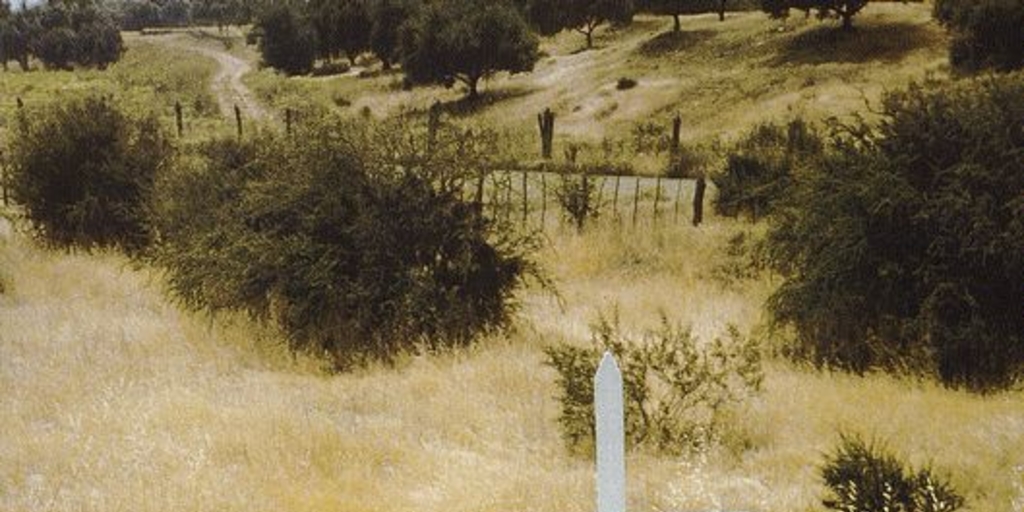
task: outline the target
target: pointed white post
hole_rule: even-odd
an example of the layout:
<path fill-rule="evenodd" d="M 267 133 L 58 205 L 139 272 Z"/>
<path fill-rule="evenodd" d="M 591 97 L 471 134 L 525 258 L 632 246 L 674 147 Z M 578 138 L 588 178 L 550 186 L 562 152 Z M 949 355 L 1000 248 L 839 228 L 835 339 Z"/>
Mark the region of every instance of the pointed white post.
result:
<path fill-rule="evenodd" d="M 615 360 L 611 353 L 606 352 L 595 376 L 595 404 L 597 487 L 597 512 L 626 512 L 624 409 L 623 404 L 623 385 L 621 373 Z"/>

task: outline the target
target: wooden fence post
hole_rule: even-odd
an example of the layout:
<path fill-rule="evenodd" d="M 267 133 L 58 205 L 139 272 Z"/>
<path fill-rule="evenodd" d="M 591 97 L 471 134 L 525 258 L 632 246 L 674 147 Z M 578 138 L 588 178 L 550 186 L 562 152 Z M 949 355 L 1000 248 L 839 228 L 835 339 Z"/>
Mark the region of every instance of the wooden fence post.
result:
<path fill-rule="evenodd" d="M 293 116 L 293 112 L 290 107 L 286 107 L 285 114 L 286 134 L 290 136 L 292 133 Z"/>
<path fill-rule="evenodd" d="M 699 176 L 696 182 L 695 193 L 693 203 L 693 226 L 699 226 L 703 220 L 703 202 L 706 186 L 705 178 L 703 176 Z"/>
<path fill-rule="evenodd" d="M 20 109 L 24 107 L 24 103 L 21 97 L 17 97 L 16 100 L 16 104 L 18 109 Z"/>
<path fill-rule="evenodd" d="M 656 178 L 656 188 L 654 200 L 653 213 L 653 217 L 654 223 L 657 223 L 658 218 L 659 214 L 659 206 L 661 195 L 661 175 L 659 174 Z"/>
<path fill-rule="evenodd" d="M 237 129 L 237 135 L 240 140 L 243 135 L 242 116 L 241 111 L 237 104 L 234 106 L 234 110 Z"/>
<path fill-rule="evenodd" d="M 674 210 L 673 223 L 678 223 L 679 212 L 681 199 L 682 195 L 682 191 L 684 180 L 680 178 L 677 181 L 676 195 L 675 199 Z"/>
<path fill-rule="evenodd" d="M 613 201 L 613 216 L 618 220 L 617 204 L 619 195 L 621 178 L 621 174 L 616 174 L 616 178 L 615 185 Z"/>
<path fill-rule="evenodd" d="M 552 158 L 554 125 L 555 115 L 549 108 L 545 108 L 544 112 L 538 115 L 538 122 L 541 136 L 542 158 L 549 161 Z"/>
<path fill-rule="evenodd" d="M 522 176 L 522 192 L 523 196 L 522 203 L 522 214 L 523 212 L 522 223 L 524 228 L 527 226 L 528 222 L 529 205 L 528 202 L 528 175 L 527 171 L 523 171 Z"/>
<path fill-rule="evenodd" d="M 541 185 L 542 189 L 541 194 L 541 228 L 542 230 L 546 229 L 546 220 L 547 198 L 546 176 L 546 172 L 542 171 L 541 176 Z"/>
<path fill-rule="evenodd" d="M 636 177 L 634 200 L 632 219 L 632 223 L 635 228 L 637 221 L 638 208 L 640 196 L 640 186 L 641 181 L 639 176 Z"/>
<path fill-rule="evenodd" d="M 179 138 L 183 137 L 184 126 L 183 125 L 183 110 L 180 101 L 176 101 L 174 106 L 176 123 L 177 134 Z"/>
<path fill-rule="evenodd" d="M 431 153 L 435 149 L 438 129 L 439 130 L 440 125 L 441 111 L 441 103 L 436 100 L 431 106 L 428 113 L 428 149 Z"/>

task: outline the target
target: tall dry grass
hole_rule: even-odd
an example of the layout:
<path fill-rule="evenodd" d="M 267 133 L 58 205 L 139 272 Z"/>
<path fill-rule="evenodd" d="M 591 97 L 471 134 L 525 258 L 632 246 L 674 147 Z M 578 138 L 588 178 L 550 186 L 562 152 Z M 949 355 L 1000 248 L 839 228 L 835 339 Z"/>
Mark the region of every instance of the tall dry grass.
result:
<path fill-rule="evenodd" d="M 582 234 L 556 233 L 542 256 L 561 291 L 561 302 L 538 290 L 526 293 L 524 319 L 516 333 L 488 340 L 473 348 L 432 355 L 406 355 L 395 367 L 372 367 L 341 375 L 324 373 L 315 359 L 287 353 L 275 333 L 240 319 L 212 319 L 182 311 L 162 296 L 159 276 L 112 253 L 53 253 L 34 248 L 17 234 L 0 241 L 0 260 L 7 285 L 0 303 L 0 510 L 115 511 L 221 510 L 328 511 L 591 510 L 593 497 L 591 463 L 568 455 L 559 437 L 553 372 L 544 365 L 540 347 L 553 342 L 582 342 L 596 313 L 617 304 L 625 327 L 635 329 L 654 324 L 658 308 L 709 337 L 731 321 L 746 330 L 759 323 L 759 303 L 772 287 L 765 279 L 727 288 L 705 277 L 706 270 L 722 261 L 720 245 L 740 227 L 715 218 L 702 229 L 683 227 L 631 232 L 608 226 Z M 975 511 L 1014 511 L 1024 502 L 1024 394 L 1013 392 L 984 397 L 881 375 L 862 377 L 826 373 L 771 362 L 763 395 L 739 411 L 721 447 L 678 459 L 633 453 L 628 462 L 631 510 L 814 510 L 823 494 L 815 469 L 842 429 L 886 440 L 898 455 L 917 465 L 929 463 L 949 474 Z"/>

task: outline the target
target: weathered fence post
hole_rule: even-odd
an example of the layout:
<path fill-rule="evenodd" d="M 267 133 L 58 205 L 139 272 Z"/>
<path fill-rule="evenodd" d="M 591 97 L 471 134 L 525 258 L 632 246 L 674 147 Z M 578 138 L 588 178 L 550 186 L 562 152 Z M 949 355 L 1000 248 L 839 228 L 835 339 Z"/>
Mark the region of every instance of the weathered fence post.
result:
<path fill-rule="evenodd" d="M 640 196 L 640 190 L 641 184 L 640 177 L 636 177 L 633 209 L 632 218 L 632 223 L 635 228 L 637 222 L 638 208 Z"/>
<path fill-rule="evenodd" d="M 678 223 L 679 212 L 682 193 L 683 184 L 685 180 L 681 179 L 678 179 L 677 182 L 676 194 L 674 208 L 673 223 Z"/>
<path fill-rule="evenodd" d="M 5 207 L 9 206 L 8 179 L 7 167 L 4 153 L 0 149 L 0 188 L 2 188 L 2 196 L 3 204 Z"/>
<path fill-rule="evenodd" d="M 673 120 L 672 138 L 671 145 L 671 153 L 673 157 L 679 154 L 680 147 L 681 125 L 682 121 L 680 115 L 677 113 Z"/>
<path fill-rule="evenodd" d="M 183 125 L 183 114 L 182 107 L 180 101 L 176 101 L 174 107 L 176 124 L 177 134 L 179 138 L 183 137 L 184 126 Z"/>
<path fill-rule="evenodd" d="M 237 129 L 237 136 L 241 139 L 243 135 L 242 117 L 241 110 L 236 103 L 234 106 L 234 110 Z"/>
<path fill-rule="evenodd" d="M 286 107 L 285 114 L 286 134 L 290 136 L 292 133 L 293 116 L 293 112 L 290 107 Z"/>
<path fill-rule="evenodd" d="M 546 220 L 547 198 L 546 176 L 546 172 L 542 171 L 541 178 L 541 219 L 540 221 L 542 230 L 546 229 Z"/>
<path fill-rule="evenodd" d="M 554 123 L 555 115 L 548 107 L 540 114 L 538 114 L 538 120 L 541 137 L 542 147 L 542 158 L 547 160 L 551 159 L 553 150 L 553 143 Z"/>
<path fill-rule="evenodd" d="M 616 219 L 618 221 L 617 203 L 618 201 L 621 179 L 621 174 L 616 174 L 616 178 L 615 185 L 612 210 L 613 208 L 613 215 Z"/>
<path fill-rule="evenodd" d="M 436 100 L 431 106 L 428 113 L 428 150 L 432 152 L 435 149 L 438 131 L 440 126 L 441 110 L 441 105 L 439 101 Z"/>
<path fill-rule="evenodd" d="M 658 219 L 659 213 L 659 205 L 661 197 L 661 175 L 659 174 L 656 178 L 656 187 L 654 200 L 653 213 L 653 218 L 655 225 Z"/>
<path fill-rule="evenodd" d="M 623 380 L 617 364 L 611 353 L 606 352 L 595 375 L 594 386 L 594 401 L 596 436 L 595 442 L 596 456 L 597 512 L 626 512 L 625 448 L 625 438 L 623 392 Z"/>
<path fill-rule="evenodd" d="M 24 103 L 21 97 L 17 97 L 16 100 L 16 104 L 18 109 L 20 109 L 24 107 Z"/>
<path fill-rule="evenodd" d="M 699 176 L 696 182 L 695 193 L 693 203 L 693 224 L 695 227 L 701 224 L 703 220 L 703 202 L 706 186 L 706 182 L 704 176 Z"/>
<path fill-rule="evenodd" d="M 522 176 L 522 191 L 523 195 L 522 204 L 522 223 L 524 228 L 527 226 L 528 222 L 529 205 L 528 202 L 528 175 L 527 171 L 523 171 Z"/>

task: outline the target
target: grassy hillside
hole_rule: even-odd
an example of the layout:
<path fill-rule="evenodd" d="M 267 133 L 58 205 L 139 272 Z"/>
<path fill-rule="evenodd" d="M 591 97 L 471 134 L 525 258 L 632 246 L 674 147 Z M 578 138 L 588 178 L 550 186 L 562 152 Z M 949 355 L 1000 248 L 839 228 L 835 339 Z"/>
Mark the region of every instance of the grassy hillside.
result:
<path fill-rule="evenodd" d="M 861 112 L 886 89 L 947 72 L 946 34 L 931 18 L 930 4 L 877 3 L 869 5 L 855 20 L 857 30 L 850 34 L 837 33 L 836 24 L 795 16 L 786 23 L 771 21 L 761 12 L 732 13 L 721 23 L 715 14 L 683 17 L 683 33 L 673 35 L 671 17 L 639 16 L 631 26 L 619 31 L 599 30 L 596 49 L 583 52 L 581 36 L 568 32 L 542 42 L 543 57 L 534 72 L 514 76 L 500 75 L 484 84 L 485 97 L 479 106 L 461 102 L 462 91 L 433 87 L 402 91 L 400 73 L 386 74 L 356 69 L 342 76 L 285 78 L 266 69 L 246 79 L 262 99 L 279 108 L 311 103 L 381 116 L 407 111 L 422 111 L 438 100 L 457 116 L 473 123 L 496 127 L 521 139 L 521 158 L 533 158 L 537 113 L 550 106 L 557 114 L 556 139 L 598 145 L 603 139 L 630 140 L 636 123 L 655 122 L 668 129 L 676 112 L 683 118 L 682 140 L 696 144 L 734 137 L 755 123 L 800 115 L 815 120 Z M 633 89 L 617 90 L 617 81 L 625 76 L 639 82 Z"/>

